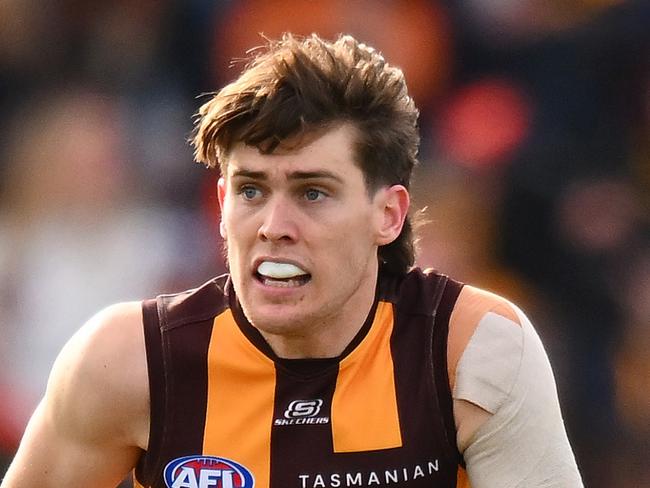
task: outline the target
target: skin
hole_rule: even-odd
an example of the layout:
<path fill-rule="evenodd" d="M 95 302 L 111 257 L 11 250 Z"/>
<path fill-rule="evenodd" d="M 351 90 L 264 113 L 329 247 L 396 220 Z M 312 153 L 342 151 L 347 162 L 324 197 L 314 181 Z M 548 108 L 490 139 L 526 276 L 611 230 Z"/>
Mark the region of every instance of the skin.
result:
<path fill-rule="evenodd" d="M 372 305 L 378 272 L 377 249 L 398 237 L 409 207 L 409 192 L 401 185 L 386 186 L 368 193 L 361 171 L 353 160 L 354 127 L 343 124 L 319 134 L 301 148 L 264 155 L 247 146 L 237 145 L 231 152 L 226 173 L 217 186 L 222 212 L 221 231 L 228 245 L 228 259 L 233 282 L 246 315 L 280 357 L 333 357 L 339 355 L 360 329 Z M 0 488 L 115 487 L 133 468 L 148 444 L 149 422 L 149 396 L 146 359 L 140 302 L 118 304 L 101 312 L 82 327 L 62 350 L 53 368 L 45 396 L 30 421 L 17 454 Z M 293 263 L 309 273 L 310 279 L 298 287 L 265 286 L 256 276 L 257 265 L 264 260 Z M 456 402 L 454 406 L 460 442 L 463 446 L 489 414 L 468 402 Z"/>
<path fill-rule="evenodd" d="M 409 204 L 408 191 L 401 185 L 383 187 L 371 194 L 367 191 L 362 171 L 353 160 L 354 129 L 348 125 L 339 125 L 298 150 L 262 155 L 254 148 L 239 143 L 231 152 L 225 177 L 219 181 L 218 194 L 222 210 L 222 232 L 228 247 L 228 257 L 232 279 L 246 316 L 261 333 L 280 357 L 333 357 L 339 355 L 361 327 L 373 302 L 378 272 L 377 248 L 396 239 L 401 230 Z M 291 263 L 308 272 L 311 277 L 307 283 L 290 288 L 264 285 L 256 276 L 257 266 L 261 260 Z"/>
<path fill-rule="evenodd" d="M 4 488 L 51 487 L 115 487 L 134 466 L 148 442 L 149 416 L 147 371 L 140 304 L 133 302 L 113 306 L 99 313 L 79 330 L 62 350 L 53 367 L 45 396 L 31 418 L 16 456 L 0 486 Z"/>

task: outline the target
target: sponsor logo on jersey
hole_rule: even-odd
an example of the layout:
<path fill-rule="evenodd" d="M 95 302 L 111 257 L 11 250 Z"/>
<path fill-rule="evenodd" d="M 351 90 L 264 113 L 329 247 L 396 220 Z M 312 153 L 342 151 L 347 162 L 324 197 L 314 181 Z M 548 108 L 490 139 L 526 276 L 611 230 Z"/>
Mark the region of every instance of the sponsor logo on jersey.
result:
<path fill-rule="evenodd" d="M 368 471 L 350 471 L 346 472 L 298 474 L 298 488 L 358 488 L 378 486 L 404 486 L 415 480 L 435 477 L 438 473 L 440 468 L 438 458 L 425 462 L 409 466 L 393 467 L 389 469 L 380 469 Z"/>
<path fill-rule="evenodd" d="M 254 488 L 254 479 L 252 473 L 242 465 L 226 458 L 207 456 L 194 456 L 179 457 L 166 465 L 164 472 L 164 480 L 168 488 Z"/>
<path fill-rule="evenodd" d="M 293 418 L 316 417 L 319 413 L 323 403 L 323 399 L 317 399 L 315 400 L 297 400 L 290 403 L 284 414 L 285 418 L 291 419 Z"/>
<path fill-rule="evenodd" d="M 274 420 L 274 425 L 282 426 L 283 425 L 296 425 L 319 424 L 325 424 L 329 423 L 329 417 L 325 416 L 319 416 L 323 402 L 322 398 L 312 400 L 295 400 L 290 403 L 284 412 L 284 418 L 278 418 Z"/>

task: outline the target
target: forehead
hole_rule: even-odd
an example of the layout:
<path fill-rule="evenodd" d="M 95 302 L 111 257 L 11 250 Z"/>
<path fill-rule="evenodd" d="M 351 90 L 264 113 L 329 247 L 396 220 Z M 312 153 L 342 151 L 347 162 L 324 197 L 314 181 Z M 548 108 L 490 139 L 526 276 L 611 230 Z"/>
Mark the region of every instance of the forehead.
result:
<path fill-rule="evenodd" d="M 356 156 L 355 149 L 356 133 L 354 127 L 348 124 L 342 124 L 307 138 L 305 142 L 297 147 L 283 149 L 280 145 L 272 154 L 261 154 L 257 148 L 240 143 L 235 145 L 230 152 L 227 163 L 227 176 L 231 177 L 242 172 L 263 172 L 267 177 L 282 176 L 294 172 L 313 172 L 326 171 L 337 175 L 344 179 L 359 177 L 364 177 L 355 160 Z"/>

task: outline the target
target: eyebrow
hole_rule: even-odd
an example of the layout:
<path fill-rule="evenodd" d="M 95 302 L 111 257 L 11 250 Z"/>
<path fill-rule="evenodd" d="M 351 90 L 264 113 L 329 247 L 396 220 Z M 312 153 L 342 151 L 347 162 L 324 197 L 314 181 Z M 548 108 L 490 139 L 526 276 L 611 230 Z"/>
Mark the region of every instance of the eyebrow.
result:
<path fill-rule="evenodd" d="M 318 171 L 293 171 L 288 174 L 288 180 L 302 180 L 325 179 L 329 179 L 342 184 L 344 181 L 341 177 L 327 170 L 320 170 Z M 232 176 L 233 178 L 240 177 L 261 180 L 263 181 L 268 180 L 268 176 L 267 172 L 250 170 L 243 168 L 239 168 L 233 171 Z"/>
<path fill-rule="evenodd" d="M 262 171 L 255 171 L 244 169 L 237 169 L 232 172 L 232 177 L 240 177 L 263 180 L 267 179 L 266 173 Z"/>

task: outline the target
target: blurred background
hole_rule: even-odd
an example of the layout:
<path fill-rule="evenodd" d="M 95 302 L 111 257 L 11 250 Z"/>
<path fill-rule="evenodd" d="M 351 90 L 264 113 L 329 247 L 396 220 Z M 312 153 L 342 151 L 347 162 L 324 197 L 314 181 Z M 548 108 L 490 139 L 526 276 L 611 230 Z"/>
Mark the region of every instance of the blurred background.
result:
<path fill-rule="evenodd" d="M 214 91 L 239 73 L 229 62 L 264 42 L 259 33 L 275 39 L 284 31 L 333 37 L 348 32 L 381 50 L 390 62 L 403 68 L 421 114 L 422 150 L 413 191 L 416 207 L 427 207 L 428 225 L 421 230 L 419 263 L 504 295 L 522 306 L 536 325 L 553 363 L 569 433 L 587 487 L 650 487 L 650 3 L 645 0 L 221 0 L 58 1 L 1 0 L 0 13 L 0 474 L 6 469 L 33 408 L 42 395 L 53 360 L 65 341 L 96 311 L 116 301 L 138 299 L 192 287 L 224 271 L 220 247 L 214 173 L 194 163 L 187 140 L 202 93 Z"/>

